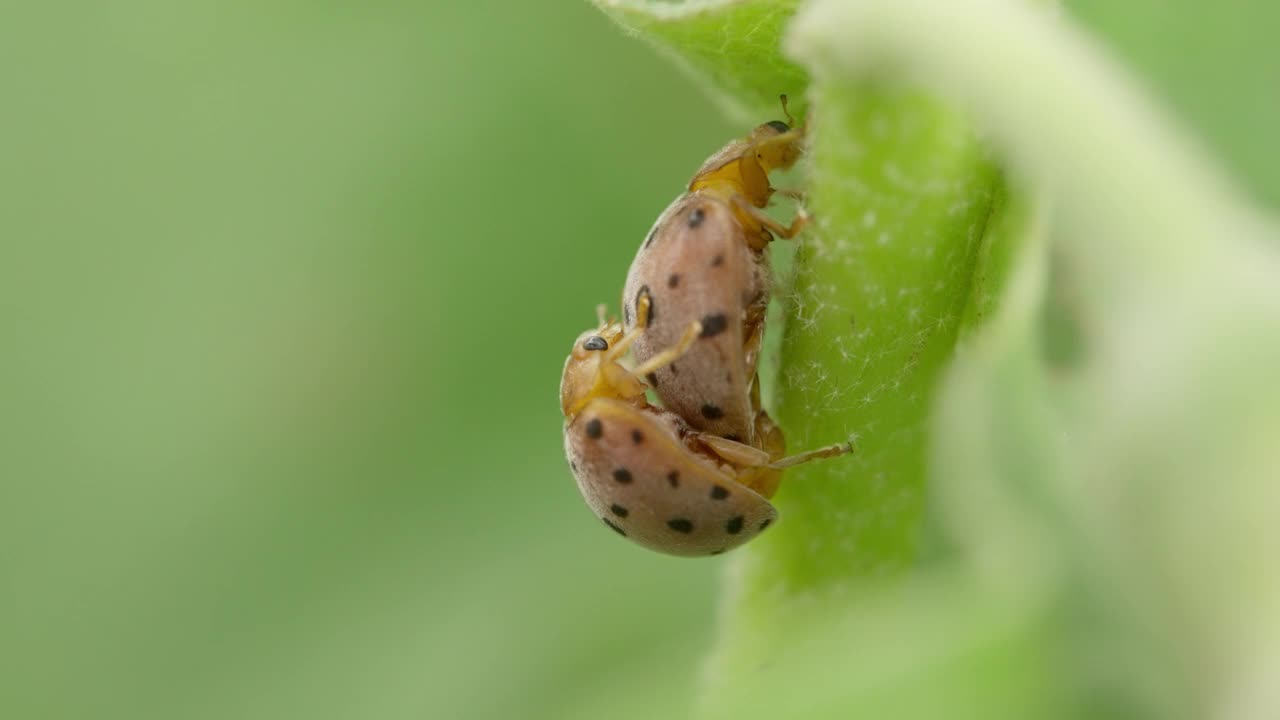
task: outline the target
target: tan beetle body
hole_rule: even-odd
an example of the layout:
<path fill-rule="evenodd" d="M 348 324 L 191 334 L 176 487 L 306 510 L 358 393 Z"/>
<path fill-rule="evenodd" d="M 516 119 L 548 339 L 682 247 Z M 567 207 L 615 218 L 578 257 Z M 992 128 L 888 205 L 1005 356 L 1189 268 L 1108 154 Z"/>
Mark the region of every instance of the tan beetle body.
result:
<path fill-rule="evenodd" d="M 624 327 L 628 331 L 645 322 L 649 330 L 634 341 L 634 354 L 642 363 L 673 344 L 690 321 L 702 322 L 703 335 L 684 357 L 653 374 L 649 379 L 664 406 L 682 416 L 693 428 L 758 447 L 765 447 L 757 432 L 760 410 L 753 387 L 770 290 L 768 269 L 763 250 L 774 235 L 791 238 L 806 221 L 802 212 L 791 226 L 782 226 L 762 213 L 775 191 L 768 182 L 768 171 L 790 167 L 799 155 L 804 132 L 778 120 L 758 126 L 748 137 L 729 143 L 703 164 L 685 192 L 663 212 L 642 244 L 630 268 L 623 291 Z M 642 295 L 647 297 L 653 316 L 641 319 L 635 309 Z"/>
<path fill-rule="evenodd" d="M 565 429 L 565 447 L 580 491 L 593 512 L 615 531 L 633 541 L 659 552 L 682 556 L 715 555 L 742 544 L 766 528 L 778 514 L 766 498 L 740 482 L 713 457 L 687 447 L 682 438 L 682 423 L 672 413 L 655 409 L 641 409 L 623 400 L 597 397 Z"/>
<path fill-rule="evenodd" d="M 642 326 L 624 334 L 621 325 L 602 321 L 600 327 L 579 337 L 566 361 L 561 386 L 566 455 L 580 491 L 593 513 L 616 532 L 652 550 L 679 556 L 712 556 L 741 545 L 767 528 L 778 514 L 767 498 L 773 493 L 782 468 L 822 457 L 830 457 L 852 451 L 849 444 L 833 445 L 789 458 L 692 429 L 674 413 L 647 403 L 642 376 L 679 358 L 696 344 L 703 328 L 696 322 L 688 326 L 678 341 L 632 371 L 619 362 L 622 355 L 646 331 Z M 640 309 L 648 312 L 647 302 L 641 300 Z"/>
<path fill-rule="evenodd" d="M 679 361 L 655 372 L 648 379 L 665 406 L 702 431 L 754 445 L 755 410 L 750 396 L 769 291 L 766 267 L 742 239 L 742 228 L 729 205 L 716 197 L 686 194 L 671 205 L 657 223 L 663 232 L 651 236 L 662 247 L 649 252 L 643 247 L 633 264 L 624 287 L 626 329 L 636 327 L 636 299 L 648 294 L 651 308 L 647 331 L 636 340 L 632 352 L 643 361 L 674 344 L 690 322 L 700 322 L 703 329 L 698 342 Z"/>

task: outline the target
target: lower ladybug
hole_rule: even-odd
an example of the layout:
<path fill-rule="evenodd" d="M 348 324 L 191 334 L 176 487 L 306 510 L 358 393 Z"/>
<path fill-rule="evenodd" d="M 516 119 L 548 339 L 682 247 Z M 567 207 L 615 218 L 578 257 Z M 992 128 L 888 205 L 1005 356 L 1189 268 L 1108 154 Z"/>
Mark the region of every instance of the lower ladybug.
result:
<path fill-rule="evenodd" d="M 852 443 L 837 444 L 789 457 L 697 431 L 674 414 L 648 403 L 643 376 L 685 355 L 705 328 L 696 322 L 687 327 L 679 341 L 630 371 L 619 360 L 645 330 L 642 326 L 625 333 L 619 323 L 602 321 L 597 329 L 581 334 L 565 364 L 561 387 L 566 455 L 580 490 L 593 512 L 609 527 L 626 538 L 658 552 L 681 556 L 716 555 L 734 548 L 757 536 L 773 522 L 778 514 L 767 498 L 773 495 L 781 469 L 813 460 L 852 452 Z M 772 424 L 762 412 L 758 421 L 765 436 L 781 441 L 781 434 L 769 432 Z"/>

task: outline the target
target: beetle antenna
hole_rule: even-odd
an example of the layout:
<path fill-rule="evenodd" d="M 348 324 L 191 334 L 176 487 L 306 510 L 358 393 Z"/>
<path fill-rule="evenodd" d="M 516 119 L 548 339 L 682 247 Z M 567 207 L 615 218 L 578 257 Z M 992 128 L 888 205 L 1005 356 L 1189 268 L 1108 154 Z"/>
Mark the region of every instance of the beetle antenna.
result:
<path fill-rule="evenodd" d="M 795 127 L 796 123 L 794 118 L 790 113 L 788 109 L 788 96 L 783 92 L 779 97 L 782 107 L 783 113 L 791 127 Z"/>

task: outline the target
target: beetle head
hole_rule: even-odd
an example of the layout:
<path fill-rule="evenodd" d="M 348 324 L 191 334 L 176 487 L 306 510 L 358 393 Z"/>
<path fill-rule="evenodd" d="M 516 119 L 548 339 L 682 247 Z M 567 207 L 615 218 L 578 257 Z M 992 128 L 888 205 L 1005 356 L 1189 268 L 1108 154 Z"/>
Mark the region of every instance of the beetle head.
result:
<path fill-rule="evenodd" d="M 624 332 L 621 324 L 615 321 L 603 321 L 598 328 L 584 332 L 575 340 L 573 348 L 565 363 L 560 390 L 562 411 L 567 418 L 574 416 L 591 400 L 598 397 L 609 397 L 635 401 L 644 398 L 645 388 L 619 361 L 634 336 L 628 337 Z"/>

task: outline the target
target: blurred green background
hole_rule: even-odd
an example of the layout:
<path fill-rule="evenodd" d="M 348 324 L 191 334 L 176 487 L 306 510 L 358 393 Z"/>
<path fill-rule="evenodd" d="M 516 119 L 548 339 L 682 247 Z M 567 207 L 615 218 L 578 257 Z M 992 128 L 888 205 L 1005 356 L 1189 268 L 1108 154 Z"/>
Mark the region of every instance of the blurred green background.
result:
<path fill-rule="evenodd" d="M 576 334 L 594 324 L 596 302 L 616 303 L 630 258 L 652 221 L 706 155 L 737 133 L 687 79 L 585 2 L 126 3 L 30 6 L 1 29 L 6 67 L 3 279 L 3 488 L 0 492 L 0 717 L 221 717 L 482 718 L 656 717 L 687 704 L 711 630 L 718 561 L 680 562 L 644 552 L 604 530 L 580 500 L 563 457 L 557 390 L 562 363 Z"/>

